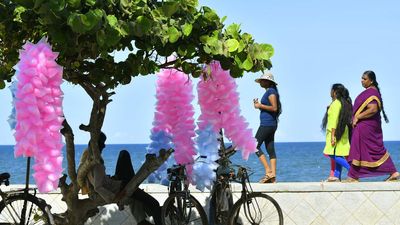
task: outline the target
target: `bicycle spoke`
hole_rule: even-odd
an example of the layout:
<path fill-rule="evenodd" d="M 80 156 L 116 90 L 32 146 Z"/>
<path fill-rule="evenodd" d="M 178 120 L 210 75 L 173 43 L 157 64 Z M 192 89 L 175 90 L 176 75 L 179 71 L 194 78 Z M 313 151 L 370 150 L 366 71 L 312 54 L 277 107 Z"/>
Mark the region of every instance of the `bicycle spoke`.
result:
<path fill-rule="evenodd" d="M 163 216 L 164 224 L 169 225 L 195 225 L 200 224 L 198 225 L 206 224 L 207 219 L 203 209 L 199 203 L 196 203 L 194 199 L 190 195 L 187 199 L 184 194 L 175 194 L 173 198 L 172 197 L 166 200 L 166 202 L 164 206 L 166 209 Z"/>
<path fill-rule="evenodd" d="M 246 199 L 241 199 L 234 207 L 234 213 L 231 218 L 233 222 L 232 224 L 239 225 L 243 225 L 248 224 L 252 225 L 269 224 L 277 224 L 275 225 L 283 224 L 283 218 L 281 210 L 279 206 L 272 198 L 266 195 L 259 193 L 253 193 Z"/>
<path fill-rule="evenodd" d="M 43 224 L 47 224 L 47 219 L 45 219 L 45 213 L 40 209 L 38 205 L 30 201 L 26 201 L 26 205 L 25 212 L 23 212 L 24 199 L 20 199 L 14 198 L 7 202 L 7 203 L 1 211 L 0 216 L 0 224 L 15 224 L 21 225 L 19 224 L 33 225 L 37 224 L 39 225 Z M 25 218 L 23 222 L 21 224 L 21 218 Z"/>

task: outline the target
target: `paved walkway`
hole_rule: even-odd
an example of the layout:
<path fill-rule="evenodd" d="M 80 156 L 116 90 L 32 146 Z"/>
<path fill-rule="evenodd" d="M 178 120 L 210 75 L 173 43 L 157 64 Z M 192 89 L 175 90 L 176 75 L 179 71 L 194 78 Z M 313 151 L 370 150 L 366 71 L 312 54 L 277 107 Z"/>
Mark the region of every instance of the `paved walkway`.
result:
<path fill-rule="evenodd" d="M 289 225 L 293 224 L 300 225 L 306 225 L 310 224 L 317 225 L 336 225 L 340 224 L 353 225 L 361 224 L 370 225 L 377 224 L 392 225 L 400 225 L 400 182 L 369 182 L 351 183 L 297 182 L 299 183 L 252 184 L 254 191 L 258 191 L 266 193 L 272 196 L 280 205 L 284 214 L 284 219 L 285 225 Z M 87 224 L 102 224 L 106 225 L 125 224 L 135 224 L 133 217 L 130 215 L 129 210 L 119 211 L 115 203 L 101 208 L 101 213 L 90 220 Z M 61 195 L 58 190 L 47 194 L 39 194 L 40 197 L 46 200 L 52 207 L 52 212 L 57 213 L 65 211 L 66 207 L 65 203 L 61 201 Z M 152 195 L 162 204 L 167 197 L 167 187 L 155 184 L 145 184 L 140 187 Z M 191 187 L 192 194 L 202 203 L 207 213 L 208 210 L 208 203 L 209 192 L 201 192 Z M 241 186 L 234 183 L 233 187 L 234 201 L 240 196 Z M 6 188 L 14 189 L 22 186 L 14 185 Z M 5 190 L 4 185 L 1 190 Z M 79 196 L 83 198 L 86 196 Z"/>

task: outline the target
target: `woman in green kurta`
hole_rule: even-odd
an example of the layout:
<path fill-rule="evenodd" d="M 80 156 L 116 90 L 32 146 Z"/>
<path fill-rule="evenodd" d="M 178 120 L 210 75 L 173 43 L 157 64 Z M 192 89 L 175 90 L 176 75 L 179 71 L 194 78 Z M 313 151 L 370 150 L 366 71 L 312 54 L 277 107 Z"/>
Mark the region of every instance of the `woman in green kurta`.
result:
<path fill-rule="evenodd" d="M 322 127 L 326 132 L 326 144 L 323 153 L 331 158 L 335 164 L 335 168 L 333 176 L 330 176 L 327 181 L 332 182 L 336 181 L 340 181 L 341 175 L 342 167 L 345 167 L 348 171 L 349 165 L 344 157 L 348 156 L 350 147 L 349 138 L 349 130 L 351 127 L 352 103 L 349 94 L 348 90 L 341 84 L 333 84 L 331 91 L 332 102 L 328 108 L 322 123 Z"/>

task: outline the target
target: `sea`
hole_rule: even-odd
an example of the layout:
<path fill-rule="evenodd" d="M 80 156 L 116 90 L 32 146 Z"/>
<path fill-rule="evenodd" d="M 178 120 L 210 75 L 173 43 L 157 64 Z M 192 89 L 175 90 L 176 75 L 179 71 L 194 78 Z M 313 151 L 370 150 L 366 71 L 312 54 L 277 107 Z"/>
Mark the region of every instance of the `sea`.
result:
<path fill-rule="evenodd" d="M 277 158 L 277 182 L 319 182 L 326 179 L 329 175 L 330 169 L 330 159 L 322 154 L 325 142 L 280 142 L 275 144 Z M 130 152 L 135 172 L 139 169 L 145 158 L 146 152 L 147 144 L 107 144 L 103 154 L 107 174 L 113 175 L 119 151 L 124 149 Z M 14 146 L 10 145 L 0 145 L 0 173 L 9 172 L 11 175 L 10 184 L 25 184 L 27 159 L 22 157 L 18 158 L 14 158 Z M 243 160 L 239 151 L 231 158 L 232 164 L 239 165 L 243 165 L 251 169 L 252 173 L 250 178 L 252 182 L 257 182 L 264 174 L 264 169 L 256 156 L 252 154 L 247 161 Z M 397 168 L 400 170 L 400 141 L 386 141 L 385 146 L 388 150 Z M 77 166 L 83 151 L 87 145 L 76 145 L 76 160 Z M 369 181 L 383 181 L 387 176 L 381 176 L 379 177 L 367 178 L 362 180 Z M 63 153 L 64 158 L 63 163 L 64 173 L 67 173 L 67 164 L 65 150 L 64 148 Z M 347 177 L 347 171 L 343 168 L 342 180 Z M 32 176 L 29 183 L 34 184 Z"/>

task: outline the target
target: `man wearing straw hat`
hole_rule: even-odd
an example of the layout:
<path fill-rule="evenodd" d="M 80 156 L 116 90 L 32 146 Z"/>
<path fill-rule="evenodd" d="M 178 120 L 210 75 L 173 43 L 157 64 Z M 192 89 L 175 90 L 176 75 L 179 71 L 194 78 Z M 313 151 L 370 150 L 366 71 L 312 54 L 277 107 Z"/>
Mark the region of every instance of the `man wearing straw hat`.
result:
<path fill-rule="evenodd" d="M 273 75 L 270 71 L 266 71 L 261 77 L 255 80 L 260 86 L 266 90 L 260 101 L 256 98 L 253 100 L 255 108 L 260 110 L 260 125 L 258 129 L 255 137 L 257 140 L 257 150 L 256 154 L 261 162 L 265 169 L 265 176 L 258 182 L 263 183 L 276 183 L 276 168 L 277 162 L 274 145 L 274 138 L 277 127 L 278 122 L 278 118 L 281 113 L 281 106 L 279 94 L 275 80 Z M 269 156 L 269 163 L 260 147 L 264 142 L 266 149 Z"/>

